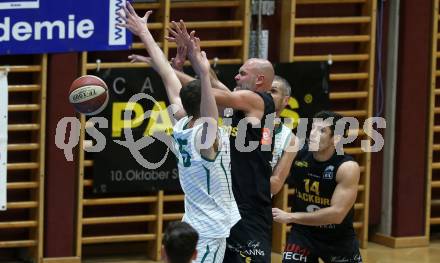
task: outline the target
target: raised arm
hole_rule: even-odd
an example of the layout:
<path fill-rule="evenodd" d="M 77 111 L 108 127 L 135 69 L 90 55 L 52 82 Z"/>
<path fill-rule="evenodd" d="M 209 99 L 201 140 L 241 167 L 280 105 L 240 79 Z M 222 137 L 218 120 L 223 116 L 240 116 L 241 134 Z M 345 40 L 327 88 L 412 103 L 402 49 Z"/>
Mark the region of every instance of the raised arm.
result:
<path fill-rule="evenodd" d="M 208 125 L 204 125 L 201 134 L 199 131 L 198 137 L 205 146 L 200 149 L 202 156 L 209 159 L 214 159 L 216 155 L 216 150 L 213 146 L 216 139 L 218 126 L 217 122 L 218 118 L 218 111 L 214 96 L 213 96 L 209 73 L 210 69 L 210 65 L 205 52 L 200 51 L 200 40 L 194 37 L 193 33 L 190 35 L 186 35 L 184 40 L 187 47 L 190 61 L 195 71 L 200 76 L 201 88 L 200 115 L 202 122 Z M 181 34 L 180 28 L 176 28 L 177 32 Z"/>
<path fill-rule="evenodd" d="M 282 223 L 295 223 L 305 225 L 318 226 L 332 224 L 340 224 L 346 216 L 355 203 L 358 189 L 358 184 L 360 176 L 360 169 L 358 164 L 353 161 L 342 163 L 337 172 L 337 185 L 333 194 L 330 207 L 323 208 L 312 212 L 302 212 L 288 213 L 276 208 L 272 208 L 274 221 Z"/>
<path fill-rule="evenodd" d="M 176 31 L 169 29 L 168 30 L 171 35 L 170 37 L 165 37 L 168 41 L 176 43 L 179 47 L 179 42 L 182 42 L 183 38 L 187 39 L 191 37 L 187 30 L 186 26 L 183 20 L 179 20 L 179 30 L 177 30 L 177 24 L 173 20 L 174 27 Z M 181 56 L 176 55 L 176 57 L 173 62 L 177 77 L 178 77 L 182 85 L 184 85 L 194 80 L 195 78 L 185 74 L 182 70 L 183 65 L 185 61 Z M 219 89 L 229 90 L 224 84 L 219 81 L 215 75 L 215 73 L 210 67 L 210 74 L 209 74 L 211 82 L 211 87 Z M 195 31 L 190 33 L 194 36 Z"/>
<path fill-rule="evenodd" d="M 155 67 L 155 69 L 161 77 L 165 87 L 169 99 L 171 103 L 179 106 L 179 110 L 175 115 L 177 119 L 185 115 L 179 95 L 181 87 L 180 81 L 174 73 L 173 69 L 167 60 L 162 51 L 153 38 L 148 28 L 148 19 L 152 12 L 153 11 L 147 11 L 143 18 L 139 17 L 129 2 L 124 9 L 125 14 L 117 13 L 124 21 L 124 23 L 118 25 L 126 28 L 139 37 L 143 43 Z"/>
<path fill-rule="evenodd" d="M 219 89 L 212 89 L 216 100 L 217 105 L 226 108 L 231 108 L 244 111 L 248 117 L 255 117 L 259 119 L 263 118 L 264 112 L 264 101 L 259 95 L 254 92 L 247 90 L 241 90 L 233 92 L 229 90 Z"/>
<path fill-rule="evenodd" d="M 183 72 L 178 70 L 175 71 L 175 72 L 178 78 L 182 85 L 184 85 L 194 80 L 195 80 L 195 78 L 191 76 L 190 76 Z M 210 75 L 210 79 L 212 88 L 218 89 L 226 91 L 230 91 L 224 84 L 217 79 L 216 79 L 211 76 Z"/>
<path fill-rule="evenodd" d="M 200 117 L 207 117 L 217 121 L 218 117 L 218 112 L 211 86 L 210 76 L 209 75 L 210 65 L 205 52 L 200 50 L 200 40 L 192 35 L 189 39 L 185 39 L 188 50 L 191 63 L 194 69 L 199 76 L 201 81 L 201 98 L 200 113 Z M 179 31 L 181 29 L 176 29 Z"/>
<path fill-rule="evenodd" d="M 290 173 L 291 166 L 297 154 L 297 151 L 284 151 L 281 157 L 275 166 L 272 175 L 270 179 L 271 189 L 271 194 L 275 195 L 280 191 Z M 296 136 L 292 134 L 290 137 L 290 147 L 297 147 L 298 145 L 296 138 Z"/>

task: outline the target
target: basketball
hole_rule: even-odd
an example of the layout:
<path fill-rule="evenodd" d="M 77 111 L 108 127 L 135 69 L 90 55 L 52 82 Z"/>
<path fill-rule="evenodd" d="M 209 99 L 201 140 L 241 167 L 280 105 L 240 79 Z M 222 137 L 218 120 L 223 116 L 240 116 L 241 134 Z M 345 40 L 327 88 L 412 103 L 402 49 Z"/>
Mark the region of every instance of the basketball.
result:
<path fill-rule="evenodd" d="M 106 83 L 100 78 L 92 75 L 84 75 L 74 80 L 72 84 L 69 91 L 69 101 L 74 107 L 77 112 L 87 115 L 95 115 L 101 112 L 106 106 L 108 102 L 109 97 L 108 90 Z"/>

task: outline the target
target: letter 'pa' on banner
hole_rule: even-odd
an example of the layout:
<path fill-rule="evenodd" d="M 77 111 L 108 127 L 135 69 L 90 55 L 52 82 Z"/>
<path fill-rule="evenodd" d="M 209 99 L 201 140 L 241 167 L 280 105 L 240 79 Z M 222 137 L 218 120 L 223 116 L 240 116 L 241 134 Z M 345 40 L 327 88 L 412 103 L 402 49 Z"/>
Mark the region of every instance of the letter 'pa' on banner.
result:
<path fill-rule="evenodd" d="M 124 23 L 116 14 L 123 10 L 126 0 L 41 0 L 0 0 L 0 54 L 19 54 L 65 52 L 107 50 L 126 50 L 131 44 L 131 35 L 126 32 L 125 28 L 116 27 L 117 23 Z"/>
<path fill-rule="evenodd" d="M 6 210 L 6 185 L 7 179 L 6 181 L 7 169 L 7 128 L 8 120 L 7 122 L 8 116 L 8 94 L 7 73 L 3 71 L 0 71 L 0 210 Z"/>

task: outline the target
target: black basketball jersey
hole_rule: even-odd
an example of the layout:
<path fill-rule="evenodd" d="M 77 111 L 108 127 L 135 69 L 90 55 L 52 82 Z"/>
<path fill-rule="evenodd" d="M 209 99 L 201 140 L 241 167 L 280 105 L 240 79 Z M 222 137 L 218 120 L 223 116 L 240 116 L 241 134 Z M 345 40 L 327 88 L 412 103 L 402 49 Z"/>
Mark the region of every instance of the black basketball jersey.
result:
<path fill-rule="evenodd" d="M 341 164 L 345 162 L 354 160 L 350 155 L 338 155 L 335 153 L 329 160 L 322 162 L 315 160 L 313 153 L 308 151 L 307 146 L 305 148 L 298 152 L 297 156 L 294 161 L 291 170 L 291 176 L 289 179 L 289 184 L 292 184 L 295 190 L 292 207 L 292 212 L 312 212 L 329 206 L 335 189 L 337 185 L 336 178 L 337 171 Z M 354 235 L 353 223 L 354 209 L 352 208 L 346 216 L 341 224 L 335 224 L 319 226 L 308 226 L 296 224 L 293 227 L 300 231 L 303 230 L 309 233 L 316 234 L 323 238 L 323 239 L 348 236 Z"/>
<path fill-rule="evenodd" d="M 253 128 L 251 124 L 247 124 L 244 146 L 249 146 L 249 141 L 258 142 L 258 148 L 252 151 L 242 152 L 236 147 L 236 141 L 239 136 L 244 137 L 238 134 L 245 131 L 238 129 L 240 121 L 246 117 L 245 113 L 241 111 L 234 111 L 232 119 L 232 130 L 230 138 L 231 156 L 231 164 L 232 186 L 235 198 L 238 206 L 241 211 L 261 211 L 262 209 L 270 211 L 271 207 L 270 182 L 271 170 L 270 162 L 272 158 L 272 152 L 273 130 L 265 129 L 265 121 L 267 115 L 275 112 L 274 100 L 270 94 L 265 93 L 255 92 L 264 100 L 264 114 L 259 128 Z M 267 151 L 262 151 L 262 145 L 270 146 Z"/>

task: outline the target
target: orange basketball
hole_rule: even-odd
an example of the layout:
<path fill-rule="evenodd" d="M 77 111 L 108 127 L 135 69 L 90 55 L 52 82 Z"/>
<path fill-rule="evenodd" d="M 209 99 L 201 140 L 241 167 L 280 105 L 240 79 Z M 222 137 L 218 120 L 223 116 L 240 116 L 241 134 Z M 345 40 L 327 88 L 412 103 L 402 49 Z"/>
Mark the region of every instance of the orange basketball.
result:
<path fill-rule="evenodd" d="M 75 79 L 71 85 L 69 92 L 69 100 L 70 102 L 78 112 L 87 115 L 95 115 L 101 112 L 106 106 L 108 102 L 109 98 L 108 89 L 106 84 L 101 78 L 91 75 L 86 75 Z"/>

